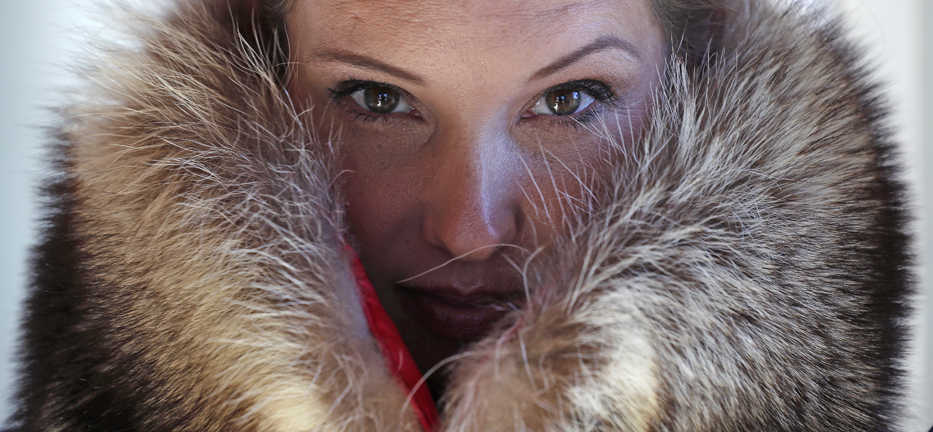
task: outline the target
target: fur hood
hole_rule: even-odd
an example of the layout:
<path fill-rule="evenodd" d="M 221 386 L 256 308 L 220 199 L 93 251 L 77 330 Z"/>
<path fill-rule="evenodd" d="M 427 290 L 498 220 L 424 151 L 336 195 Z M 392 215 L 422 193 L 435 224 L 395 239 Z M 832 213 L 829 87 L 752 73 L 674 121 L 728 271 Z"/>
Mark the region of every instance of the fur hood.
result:
<path fill-rule="evenodd" d="M 736 15 L 706 60 L 693 68 L 672 57 L 640 142 L 623 148 L 605 134 L 614 162 L 612 175 L 566 238 L 530 261 L 525 271 L 529 303 L 509 317 L 514 326 L 488 336 L 447 364 L 453 378 L 443 400 L 439 431 L 896 431 L 908 259 L 901 194 L 877 90 L 835 21 L 758 2 Z M 112 49 L 86 71 L 87 84 L 63 111 L 54 151 L 59 176 L 47 187 L 51 202 L 45 237 L 34 255 L 34 275 L 24 323 L 21 388 L 12 427 L 26 431 L 413 431 L 421 429 L 410 401 L 367 328 L 349 260 L 340 242 L 345 230 L 333 159 L 341 144 L 293 106 L 280 84 L 275 39 L 240 6 L 213 6 L 194 1 L 156 19 L 137 18 L 139 46 Z"/>

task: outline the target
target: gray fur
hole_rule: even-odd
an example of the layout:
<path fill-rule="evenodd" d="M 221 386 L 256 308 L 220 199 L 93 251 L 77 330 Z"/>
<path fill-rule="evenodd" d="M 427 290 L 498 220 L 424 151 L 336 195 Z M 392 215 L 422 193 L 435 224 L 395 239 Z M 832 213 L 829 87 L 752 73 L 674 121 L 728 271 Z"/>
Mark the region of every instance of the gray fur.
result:
<path fill-rule="evenodd" d="M 673 55 L 651 109 L 649 128 L 637 142 L 618 142 L 619 131 L 601 130 L 613 168 L 610 178 L 592 179 L 590 200 L 574 203 L 571 234 L 522 263 L 530 301 L 493 334 L 449 362 L 453 380 L 444 399 L 444 431 L 534 430 L 539 431 L 893 431 L 899 410 L 900 349 L 909 279 L 901 193 L 878 93 L 835 21 L 761 3 L 738 13 L 705 61 L 688 65 Z M 333 161 L 341 140 L 294 107 L 281 86 L 273 35 L 231 24 L 243 11 L 201 4 L 182 6 L 165 18 L 145 21 L 142 50 L 110 53 L 105 67 L 92 70 L 84 96 L 63 115 L 59 162 L 62 178 L 50 188 L 54 201 L 46 243 L 36 251 L 36 271 L 25 326 L 20 407 L 11 422 L 19 430 L 388 431 L 417 429 L 403 392 L 387 371 L 362 320 L 340 241 L 344 229 Z"/>

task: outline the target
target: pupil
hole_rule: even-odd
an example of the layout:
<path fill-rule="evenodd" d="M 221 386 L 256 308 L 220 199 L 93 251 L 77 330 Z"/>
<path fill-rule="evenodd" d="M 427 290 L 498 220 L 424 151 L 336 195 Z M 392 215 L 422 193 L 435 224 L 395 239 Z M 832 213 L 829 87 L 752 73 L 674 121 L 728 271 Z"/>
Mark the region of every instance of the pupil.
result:
<path fill-rule="evenodd" d="M 399 100 L 398 93 L 388 87 L 371 87 L 364 90 L 364 99 L 369 110 L 378 113 L 390 113 L 397 107 Z"/>
<path fill-rule="evenodd" d="M 546 101 L 549 108 L 555 115 L 567 115 L 572 114 L 576 111 L 580 104 L 580 91 L 569 89 L 564 89 L 562 90 L 556 90 L 548 93 L 546 97 Z"/>

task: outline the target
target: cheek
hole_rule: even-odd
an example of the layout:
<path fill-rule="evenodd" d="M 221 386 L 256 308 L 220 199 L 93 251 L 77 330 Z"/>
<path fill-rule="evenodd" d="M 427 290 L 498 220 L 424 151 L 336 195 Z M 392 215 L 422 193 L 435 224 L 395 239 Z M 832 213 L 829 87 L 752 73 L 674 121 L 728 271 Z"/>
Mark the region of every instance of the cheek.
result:
<path fill-rule="evenodd" d="M 613 182 L 613 176 L 619 175 L 617 167 L 621 167 L 620 156 L 631 153 L 632 143 L 640 139 L 645 124 L 646 98 L 651 86 L 647 85 L 628 94 L 634 102 L 623 106 L 588 124 L 593 129 L 566 127 L 552 130 L 542 127 L 530 127 L 516 134 L 516 140 L 525 150 L 527 168 L 531 176 L 526 176 L 522 184 L 527 220 L 533 225 L 537 240 L 544 241 L 557 234 L 566 232 L 577 222 L 583 220 L 599 206 L 599 199 L 603 194 L 602 189 Z"/>
<path fill-rule="evenodd" d="M 346 199 L 348 221 L 354 234 L 362 241 L 371 240 L 391 240 L 384 238 L 395 232 L 400 231 L 399 224 L 411 214 L 416 203 L 416 198 L 412 192 L 416 180 L 408 176 L 404 167 L 394 166 L 388 159 L 379 157 L 381 153 L 367 151 L 362 147 L 369 143 L 347 139 L 342 141 L 340 145 L 344 146 L 340 153 L 340 188 Z"/>
<path fill-rule="evenodd" d="M 419 195 L 425 182 L 424 173 L 411 163 L 411 158 L 404 157 L 397 144 L 408 145 L 411 141 L 393 142 L 399 139 L 360 130 L 348 122 L 338 143 L 339 165 L 339 188 L 345 199 L 347 223 L 354 245 L 374 278 L 392 269 L 380 266 L 386 260 L 380 256 L 390 250 L 403 250 L 411 247 L 420 234 L 419 219 L 423 210 Z"/>
<path fill-rule="evenodd" d="M 608 175 L 611 167 L 607 162 L 607 143 L 585 131 L 558 134 L 543 138 L 539 132 L 533 140 L 525 137 L 521 140 L 534 143 L 525 158 L 528 174 L 521 177 L 522 207 L 532 235 L 536 242 L 547 242 L 556 235 L 563 233 L 572 226 L 571 222 L 584 218 L 596 206 L 594 187 L 600 180 Z"/>

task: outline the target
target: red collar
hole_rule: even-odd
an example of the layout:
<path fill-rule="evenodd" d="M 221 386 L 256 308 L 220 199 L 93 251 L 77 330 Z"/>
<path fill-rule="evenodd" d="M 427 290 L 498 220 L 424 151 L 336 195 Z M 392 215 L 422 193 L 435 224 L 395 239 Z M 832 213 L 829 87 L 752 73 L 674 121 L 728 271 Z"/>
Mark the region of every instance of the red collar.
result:
<path fill-rule="evenodd" d="M 422 375 L 400 335 L 394 323 L 388 315 L 378 298 L 372 284 L 369 280 L 357 255 L 350 246 L 345 247 L 351 258 L 352 269 L 359 289 L 362 305 L 370 331 L 378 342 L 389 368 L 402 382 L 409 395 L 422 378 Z M 437 408 L 426 385 L 422 383 L 413 394 L 412 401 L 412 406 L 425 432 L 433 432 L 438 420 Z"/>

